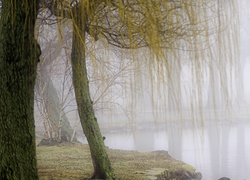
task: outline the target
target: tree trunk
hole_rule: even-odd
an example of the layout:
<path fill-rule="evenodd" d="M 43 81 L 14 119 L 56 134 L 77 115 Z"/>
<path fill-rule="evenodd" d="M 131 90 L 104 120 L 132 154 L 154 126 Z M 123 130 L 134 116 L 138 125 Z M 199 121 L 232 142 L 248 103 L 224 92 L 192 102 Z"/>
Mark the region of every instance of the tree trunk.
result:
<path fill-rule="evenodd" d="M 247 60 L 244 59 L 246 58 L 241 58 L 237 61 L 240 63 L 236 66 L 238 67 L 235 73 L 236 75 L 236 102 L 237 102 L 239 107 L 241 107 L 245 106 L 245 94 L 244 87 L 245 89 L 244 84 L 244 68 L 246 64 Z"/>
<path fill-rule="evenodd" d="M 34 29 L 37 13 L 37 1 L 11 0 L 2 0 L 2 9 L 0 21 L 0 179 L 5 180 L 19 180 L 38 179 L 35 140 L 34 115 L 33 111 L 34 103 L 34 88 L 38 58 L 40 54 L 40 48 L 37 44 L 34 37 Z"/>
<path fill-rule="evenodd" d="M 106 151 L 104 143 L 97 120 L 94 113 L 93 106 L 89 90 L 89 84 L 87 74 L 85 52 L 85 36 L 86 24 L 85 26 L 86 19 L 82 11 L 81 15 L 81 10 L 74 15 L 74 21 L 72 49 L 71 60 L 73 76 L 73 82 L 78 109 L 79 114 L 82 127 L 90 148 L 94 169 L 94 174 L 91 179 L 115 179 L 112 167 Z"/>
<path fill-rule="evenodd" d="M 66 42 L 60 44 L 59 40 L 52 40 L 46 43 L 51 45 L 45 47 L 45 48 L 41 51 L 45 53 L 40 58 L 40 63 L 37 70 L 38 74 L 36 83 L 35 87 L 37 94 L 44 102 L 40 104 L 37 102 L 41 109 L 45 108 L 48 115 L 49 119 L 54 126 L 58 133 L 58 140 L 62 139 L 69 141 L 74 140 L 72 141 L 77 141 L 77 139 L 74 135 L 74 129 L 70 125 L 70 123 L 65 111 L 63 110 L 64 106 L 54 85 L 51 78 L 51 73 L 49 68 L 52 66 L 51 62 L 59 57 L 64 44 L 64 43 L 69 42 L 70 38 L 68 34 L 64 37 Z M 40 46 L 45 45 L 45 42 L 42 42 Z M 48 56 L 48 52 L 51 54 Z"/>
<path fill-rule="evenodd" d="M 36 86 L 40 86 L 43 88 L 43 92 L 38 90 L 39 95 L 43 98 L 44 102 L 44 107 L 42 108 L 45 108 L 47 113 L 48 113 L 49 120 L 50 120 L 57 130 L 61 127 L 61 132 L 59 137 L 57 138 L 61 139 L 62 137 L 66 137 L 69 142 L 72 138 L 72 136 L 74 131 L 72 127 L 71 128 L 70 123 L 64 111 L 60 101 L 59 98 L 58 94 L 56 90 L 49 74 L 46 70 L 45 67 L 40 67 L 40 78 L 38 83 L 40 83 L 40 84 Z M 74 138 L 73 140 L 74 142 L 78 139 Z M 61 117 L 62 113 L 64 115 Z"/>

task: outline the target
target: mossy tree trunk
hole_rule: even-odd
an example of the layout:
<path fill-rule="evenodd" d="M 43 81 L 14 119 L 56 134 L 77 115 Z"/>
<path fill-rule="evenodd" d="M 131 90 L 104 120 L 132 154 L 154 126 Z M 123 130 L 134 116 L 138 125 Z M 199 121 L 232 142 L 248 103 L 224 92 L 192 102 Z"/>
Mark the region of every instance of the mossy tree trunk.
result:
<path fill-rule="evenodd" d="M 34 115 L 33 111 L 34 103 L 34 88 L 37 64 L 40 53 L 40 49 L 34 38 L 34 27 L 37 15 L 37 1 L 17 0 L 2 0 L 2 9 L 0 21 L 0 180 L 19 180 L 38 179 L 35 140 Z"/>
<path fill-rule="evenodd" d="M 73 76 L 73 82 L 78 109 L 79 114 L 82 127 L 90 148 L 94 169 L 94 174 L 90 179 L 115 179 L 112 167 L 106 151 L 102 135 L 101 134 L 99 126 L 97 122 L 93 108 L 93 102 L 92 104 L 89 88 L 89 84 L 87 74 L 85 52 L 85 41 L 86 19 L 83 12 L 79 11 L 74 14 L 74 20 L 73 36 L 72 49 L 71 60 Z"/>

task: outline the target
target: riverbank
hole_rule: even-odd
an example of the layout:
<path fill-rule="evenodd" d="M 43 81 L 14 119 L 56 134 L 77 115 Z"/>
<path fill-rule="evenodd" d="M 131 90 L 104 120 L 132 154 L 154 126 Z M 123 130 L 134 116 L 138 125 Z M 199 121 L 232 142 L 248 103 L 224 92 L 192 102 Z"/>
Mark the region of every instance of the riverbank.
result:
<path fill-rule="evenodd" d="M 199 173 L 196 173 L 194 168 L 189 165 L 182 162 L 174 159 L 168 155 L 167 151 L 140 152 L 136 151 L 116 150 L 107 148 L 108 153 L 111 161 L 113 165 L 114 171 L 117 179 L 125 180 L 129 180 L 134 179 L 134 180 L 157 179 L 157 178 L 162 180 L 166 177 L 171 178 L 180 179 L 186 176 L 192 176 L 192 178 L 197 177 L 195 178 L 199 179 Z M 92 163 L 89 150 L 88 145 L 84 144 L 72 143 L 63 143 L 56 146 L 41 146 L 37 147 L 37 155 L 39 176 L 40 180 L 84 180 L 91 176 L 93 169 Z"/>

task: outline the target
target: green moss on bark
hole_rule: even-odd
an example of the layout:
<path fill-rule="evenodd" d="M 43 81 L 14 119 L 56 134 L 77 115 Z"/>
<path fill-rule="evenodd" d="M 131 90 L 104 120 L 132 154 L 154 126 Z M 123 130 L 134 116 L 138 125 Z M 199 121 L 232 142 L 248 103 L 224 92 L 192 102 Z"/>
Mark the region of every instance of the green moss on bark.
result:
<path fill-rule="evenodd" d="M 102 135 L 101 134 L 99 126 L 96 120 L 90 95 L 86 65 L 85 52 L 84 50 L 85 46 L 85 29 L 86 31 L 85 22 L 86 20 L 85 15 L 80 13 L 81 11 L 74 13 L 74 23 L 73 38 L 72 49 L 71 60 L 73 75 L 73 82 L 78 109 L 79 114 L 81 123 L 84 133 L 87 138 L 89 145 L 94 168 L 94 174 L 91 179 L 115 179 L 112 167 L 106 151 Z"/>
<path fill-rule="evenodd" d="M 34 96 L 34 88 L 36 72 L 36 67 L 39 55 L 35 53 L 39 51 L 39 47 L 34 38 L 34 27 L 37 14 L 36 13 L 36 1 L 12 0 L 2 0 L 2 9 L 0 23 L 0 130 L 0 179 L 13 180 L 17 180 L 38 179 L 35 145 L 35 134 L 33 108 Z"/>

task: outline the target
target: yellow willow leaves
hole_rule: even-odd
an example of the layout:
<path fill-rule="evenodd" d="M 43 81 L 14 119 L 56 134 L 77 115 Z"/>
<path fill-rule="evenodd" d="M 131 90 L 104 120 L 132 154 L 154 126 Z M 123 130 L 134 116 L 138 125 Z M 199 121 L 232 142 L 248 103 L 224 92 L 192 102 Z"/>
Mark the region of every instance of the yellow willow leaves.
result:
<path fill-rule="evenodd" d="M 74 14 L 81 15 L 86 20 L 87 32 L 87 44 L 83 44 L 82 48 L 86 48 L 86 53 L 91 61 L 92 68 L 95 73 L 103 79 L 103 84 L 105 77 L 113 75 L 106 75 L 103 67 L 109 66 L 114 61 L 125 61 L 132 58 L 133 69 L 140 73 L 131 72 L 131 76 L 139 76 L 137 77 L 126 78 L 131 80 L 131 87 L 136 90 L 141 89 L 135 86 L 144 84 L 134 82 L 143 80 L 141 71 L 149 75 L 152 85 L 156 87 L 157 91 L 163 91 L 164 88 L 177 93 L 174 81 L 181 81 L 177 72 L 182 73 L 182 67 L 189 66 L 193 86 L 189 96 L 195 101 L 191 104 L 202 104 L 202 93 L 205 77 L 209 75 L 206 71 L 212 72 L 211 67 L 218 69 L 220 76 L 221 86 L 226 73 L 226 64 L 233 66 L 232 59 L 236 59 L 237 55 L 237 47 L 234 47 L 238 35 L 237 24 L 237 1 L 231 0 L 220 1 L 212 0 L 95 0 L 91 1 L 87 0 L 75 1 L 72 11 L 82 11 Z M 80 17 L 72 17 L 73 26 L 75 26 L 75 18 L 82 18 Z M 106 62 L 105 66 L 100 64 L 100 62 Z M 211 62 L 217 65 L 212 66 Z M 113 54 L 118 55 L 115 58 Z M 101 54 L 105 54 L 102 58 Z M 106 68 L 112 70 L 114 68 Z M 224 94 L 228 94 L 225 90 Z M 228 50 L 233 48 L 233 51 Z"/>

